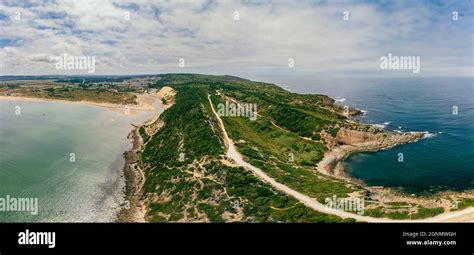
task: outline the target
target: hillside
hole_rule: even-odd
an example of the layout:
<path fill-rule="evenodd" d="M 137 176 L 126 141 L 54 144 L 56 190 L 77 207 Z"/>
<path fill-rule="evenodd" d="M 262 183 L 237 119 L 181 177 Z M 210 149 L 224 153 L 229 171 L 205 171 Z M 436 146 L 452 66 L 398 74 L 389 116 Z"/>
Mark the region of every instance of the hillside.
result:
<path fill-rule="evenodd" d="M 443 209 L 431 204 L 426 208 L 421 204 L 409 204 L 405 207 L 392 207 L 381 201 L 371 200 L 371 192 L 362 185 L 351 181 L 343 175 L 332 172 L 338 162 L 332 162 L 329 171 L 317 171 L 316 167 L 328 153 L 344 146 L 370 141 L 368 147 L 356 147 L 361 150 L 379 149 L 417 140 L 422 137 L 422 133 L 406 134 L 397 134 L 353 121 L 350 116 L 360 113 L 355 109 L 348 109 L 335 105 L 333 100 L 323 95 L 303 95 L 289 92 L 273 84 L 252 81 L 232 76 L 217 76 L 186 74 L 160 74 L 160 80 L 150 87 L 159 89 L 165 86 L 176 90 L 175 103 L 160 116 L 161 128 L 155 135 L 144 137 L 147 142 L 141 154 L 140 163 L 145 172 L 145 181 L 142 198 L 148 209 L 146 220 L 162 222 L 174 221 L 197 222 L 342 222 L 341 218 L 312 210 L 296 199 L 274 188 L 225 156 L 227 145 L 208 100 L 208 95 L 215 109 L 227 108 L 234 103 L 237 108 L 225 109 L 219 114 L 231 139 L 246 162 L 260 169 L 276 181 L 321 203 L 326 203 L 328 198 L 363 198 L 367 200 L 365 215 L 398 219 L 411 218 L 422 218 L 441 213 Z M 254 115 L 244 106 L 255 105 Z"/>
<path fill-rule="evenodd" d="M 164 112 L 160 118 L 165 124 L 150 140 L 142 153 L 142 163 L 146 170 L 146 179 L 143 196 L 149 205 L 148 220 L 155 221 L 209 221 L 213 222 L 230 221 L 263 222 L 277 221 L 282 222 L 339 222 L 340 218 L 316 212 L 306 207 L 295 199 L 279 192 L 261 181 L 242 168 L 235 167 L 223 157 L 225 145 L 220 130 L 207 99 L 207 95 L 228 86 L 247 86 L 252 89 L 253 82 L 237 78 L 189 75 L 165 75 L 155 87 L 169 86 L 176 90 L 175 105 Z M 340 182 L 328 179 L 328 185 L 340 186 L 343 191 L 353 191 Z M 311 148 L 317 150 L 317 156 L 323 152 L 324 146 L 313 144 Z M 286 92 L 276 87 L 271 87 L 269 93 L 275 92 L 285 96 Z M 262 84 L 260 89 L 269 89 L 266 85 Z M 181 152 L 185 159 L 180 161 Z M 309 145 L 310 142 L 301 142 Z"/>

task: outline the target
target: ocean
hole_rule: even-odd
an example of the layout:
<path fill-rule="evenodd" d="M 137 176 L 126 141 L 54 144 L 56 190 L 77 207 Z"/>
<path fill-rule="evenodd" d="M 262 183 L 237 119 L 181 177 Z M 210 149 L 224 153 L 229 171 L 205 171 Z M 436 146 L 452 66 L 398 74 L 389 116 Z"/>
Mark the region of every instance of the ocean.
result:
<path fill-rule="evenodd" d="M 382 186 L 396 188 L 408 193 L 433 193 L 439 191 L 453 190 L 460 191 L 474 188 L 474 78 L 351 78 L 329 78 L 323 79 L 316 77 L 312 79 L 303 79 L 289 77 L 279 82 L 293 92 L 325 94 L 336 99 L 336 103 L 357 108 L 366 111 L 364 115 L 357 117 L 358 121 L 383 127 L 387 130 L 398 130 L 403 132 L 418 131 L 429 131 L 429 137 L 418 142 L 398 146 L 387 150 L 375 152 L 352 154 L 344 163 L 346 174 L 362 181 L 368 185 Z M 276 77 L 274 82 L 278 83 L 280 77 Z M 399 161 L 401 155 L 403 160 Z"/>
<path fill-rule="evenodd" d="M 127 137 L 132 128 L 131 123 L 139 123 L 148 118 L 151 113 L 145 113 L 129 115 L 92 105 L 20 100 L 0 100 L 0 199 L 37 198 L 38 208 L 37 214 L 26 211 L 0 210 L 0 222 L 107 222 L 114 221 L 124 199 L 123 191 L 124 181 L 121 176 L 124 162 L 122 153 L 132 147 Z"/>

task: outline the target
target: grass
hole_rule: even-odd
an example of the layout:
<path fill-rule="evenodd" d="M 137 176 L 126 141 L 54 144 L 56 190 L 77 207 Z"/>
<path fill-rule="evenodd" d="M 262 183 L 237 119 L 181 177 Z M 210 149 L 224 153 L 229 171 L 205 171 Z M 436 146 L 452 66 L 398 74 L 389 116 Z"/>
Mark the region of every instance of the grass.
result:
<path fill-rule="evenodd" d="M 444 209 L 440 207 L 436 207 L 438 208 L 419 208 L 416 214 L 412 214 L 411 217 L 411 219 L 422 219 L 426 218 L 433 217 L 444 212 Z"/>
<path fill-rule="evenodd" d="M 392 219 L 421 219 L 433 217 L 444 212 L 444 209 L 440 207 L 434 208 L 428 208 L 422 207 L 418 208 L 417 212 L 413 214 L 409 214 L 408 211 L 401 211 L 397 210 L 397 211 L 390 210 L 386 211 L 383 207 L 379 206 L 379 207 L 372 209 L 368 209 L 364 211 L 364 215 L 368 216 L 381 218 L 382 217 Z"/>
<path fill-rule="evenodd" d="M 219 160 L 220 155 L 224 154 L 222 136 L 207 99 L 207 94 L 213 94 L 214 90 L 224 85 L 211 79 L 201 78 L 195 81 L 186 79 L 179 81 L 166 76 L 154 86 L 170 86 L 177 91 L 176 104 L 164 112 L 161 117 L 165 124 L 148 142 L 141 156 L 141 162 L 146 168 L 145 197 L 152 194 L 164 197 L 151 203 L 147 218 L 153 221 L 203 220 L 213 222 L 219 222 L 233 220 L 249 222 L 352 222 L 352 219 L 344 220 L 338 217 L 317 212 L 305 206 L 295 199 L 274 189 L 261 181 L 242 168 L 235 168 L 223 165 Z M 302 176 L 315 174 L 307 169 L 301 172 L 292 168 L 291 164 L 282 163 L 292 152 L 295 156 L 295 164 L 313 164 L 320 160 L 326 148 L 322 144 L 300 139 L 297 134 L 279 130 L 272 126 L 269 120 L 265 120 L 251 123 L 242 118 L 242 122 L 235 122 L 236 129 L 253 137 L 255 144 L 247 148 L 247 154 L 263 160 L 276 157 L 279 163 L 279 167 Z M 179 152 L 183 152 L 187 155 L 185 162 L 176 162 Z M 225 82 L 237 82 L 235 78 L 225 77 Z M 240 208 L 233 208 L 237 200 Z M 269 85 L 258 85 L 264 89 Z M 191 173 L 199 173 L 198 177 Z M 318 190 L 325 185 L 319 185 Z M 325 183 L 332 185 L 332 181 Z M 315 180 L 320 178 L 314 175 Z"/>
<path fill-rule="evenodd" d="M 466 208 L 474 206 L 474 199 L 470 198 L 467 198 L 463 199 L 457 203 L 457 207 L 456 208 L 452 208 L 451 211 L 461 210 Z"/>
<path fill-rule="evenodd" d="M 113 92 L 103 89 L 98 89 L 88 90 L 75 85 L 61 86 L 56 86 L 19 86 L 7 92 L 10 94 L 18 94 L 23 96 L 30 97 L 71 101 L 85 101 L 101 103 L 123 104 L 124 105 L 128 104 L 133 105 L 137 104 L 136 99 L 137 99 L 136 95 L 129 93 Z"/>
<path fill-rule="evenodd" d="M 141 163 L 146 169 L 146 181 L 144 187 L 144 198 L 150 195 L 162 197 L 151 201 L 147 217 L 151 221 L 157 222 L 178 221 L 199 221 L 222 222 L 231 220 L 246 222 L 352 222 L 352 219 L 344 220 L 338 217 L 317 212 L 305 206 L 295 199 L 274 189 L 270 186 L 264 183 L 242 168 L 235 168 L 223 165 L 219 160 L 220 156 L 224 153 L 220 129 L 212 113 L 207 99 L 208 87 L 194 85 L 189 87 L 177 86 L 173 87 L 177 92 L 175 105 L 165 111 L 160 117 L 166 123 L 154 136 L 150 138 L 141 156 Z M 294 151 L 304 151 L 305 146 L 316 149 L 319 145 L 308 142 L 300 142 Z M 305 157 L 297 157 L 298 161 L 308 160 L 319 155 L 308 150 Z M 186 159 L 183 163 L 177 160 L 179 152 L 185 152 Z M 281 136 L 278 144 L 283 144 L 291 141 Z M 271 150 L 279 150 L 277 146 L 272 146 Z M 234 208 L 236 200 L 239 204 L 239 208 Z M 198 177 L 192 173 L 199 173 Z M 282 153 L 286 150 L 282 147 Z"/>
<path fill-rule="evenodd" d="M 327 149 L 324 145 L 319 142 L 302 139 L 299 135 L 291 132 L 281 130 L 273 126 L 268 120 L 261 118 L 255 121 L 242 117 L 222 117 L 230 137 L 235 141 L 245 140 L 241 143 L 236 143 L 237 148 L 249 163 L 261 169 L 279 182 L 284 184 L 304 194 L 314 197 L 320 202 L 324 202 L 325 198 L 335 195 L 339 197 L 346 197 L 357 189 L 352 186 L 348 186 L 343 182 L 320 174 L 315 171 L 314 167 L 322 158 Z M 288 161 L 290 153 L 295 158 L 293 162 Z M 219 98 L 213 98 L 214 102 L 219 102 Z"/>

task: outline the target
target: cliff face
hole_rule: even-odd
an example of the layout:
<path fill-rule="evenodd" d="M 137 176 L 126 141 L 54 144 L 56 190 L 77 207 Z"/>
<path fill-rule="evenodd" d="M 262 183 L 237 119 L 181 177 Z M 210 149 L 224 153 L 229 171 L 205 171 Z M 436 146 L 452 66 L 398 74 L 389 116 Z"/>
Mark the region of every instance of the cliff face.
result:
<path fill-rule="evenodd" d="M 317 97 L 322 101 L 324 105 L 328 106 L 332 106 L 334 103 L 336 101 L 328 96 L 324 95 L 318 95 Z"/>
<path fill-rule="evenodd" d="M 338 132 L 334 138 L 329 134 L 323 131 L 322 136 L 327 143 L 328 147 L 332 149 L 338 146 L 346 145 L 353 146 L 357 148 L 370 150 L 384 148 L 388 148 L 400 144 L 411 142 L 421 138 L 426 134 L 422 132 L 405 133 L 389 132 L 385 131 L 385 132 L 375 134 L 371 132 L 352 130 L 344 128 L 340 128 Z"/>
<path fill-rule="evenodd" d="M 350 145 L 354 145 L 359 143 L 372 142 L 377 140 L 377 135 L 367 132 L 358 131 L 341 128 L 338 132 L 335 138 L 335 142 L 339 144 Z"/>
<path fill-rule="evenodd" d="M 329 150 L 318 164 L 316 168 L 321 173 L 338 178 L 347 179 L 344 173 L 342 161 L 349 155 L 354 152 L 375 151 L 393 147 L 397 145 L 412 142 L 424 137 L 426 133 L 422 132 L 401 133 L 385 131 L 380 133 L 375 134 L 371 132 L 351 130 L 341 127 L 335 137 L 333 137 L 325 131 L 321 132 L 321 135 L 327 143 Z"/>
<path fill-rule="evenodd" d="M 370 142 L 375 142 L 379 139 L 377 135 L 369 132 L 365 132 L 361 131 L 351 130 L 343 128 L 340 128 L 335 137 L 332 137 L 331 135 L 324 131 L 321 134 L 324 139 L 327 143 L 328 148 L 331 149 L 337 146 L 344 145 L 352 145 L 356 146 L 359 144 Z"/>

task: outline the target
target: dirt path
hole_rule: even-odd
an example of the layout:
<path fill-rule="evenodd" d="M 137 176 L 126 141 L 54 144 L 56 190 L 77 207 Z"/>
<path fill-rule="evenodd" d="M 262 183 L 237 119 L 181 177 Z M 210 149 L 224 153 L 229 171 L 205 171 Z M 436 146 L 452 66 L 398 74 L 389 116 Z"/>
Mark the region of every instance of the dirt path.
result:
<path fill-rule="evenodd" d="M 255 176 L 279 190 L 295 198 L 307 206 L 317 211 L 338 216 L 342 218 L 353 218 L 358 221 L 375 222 L 435 222 L 454 221 L 457 219 L 474 221 L 474 208 L 468 208 L 461 211 L 444 213 L 434 217 L 420 220 L 394 220 L 386 218 L 377 218 L 359 215 L 343 211 L 335 210 L 327 208 L 325 205 L 318 202 L 312 198 L 290 188 L 285 185 L 278 182 L 260 169 L 244 161 L 243 158 L 236 149 L 233 141 L 229 137 L 227 133 L 223 122 L 215 110 L 209 94 L 208 98 L 211 108 L 221 127 L 224 139 L 227 145 L 227 151 L 226 156 L 234 161 L 238 165 L 250 170 Z"/>

